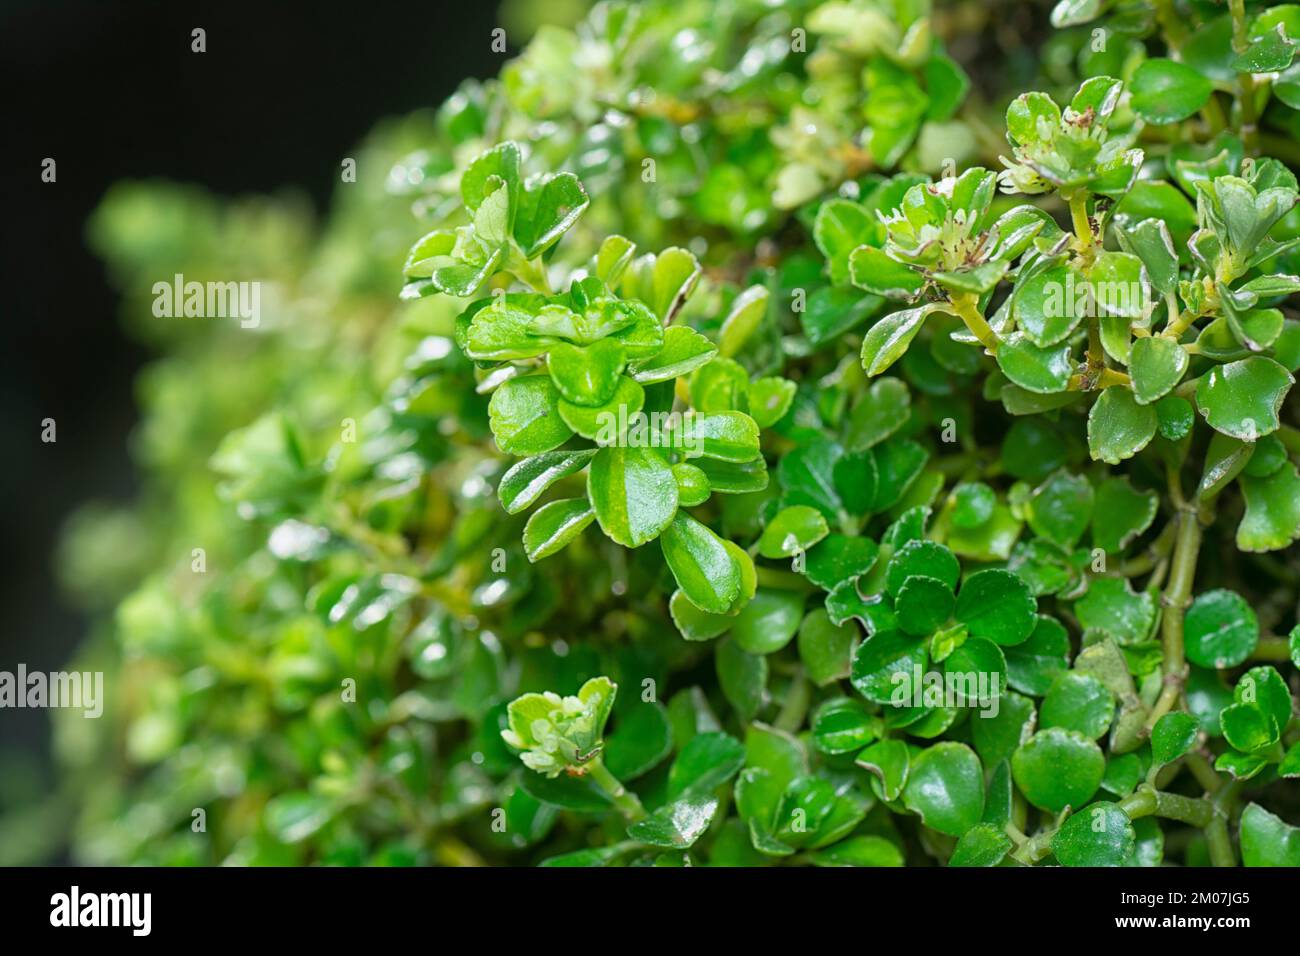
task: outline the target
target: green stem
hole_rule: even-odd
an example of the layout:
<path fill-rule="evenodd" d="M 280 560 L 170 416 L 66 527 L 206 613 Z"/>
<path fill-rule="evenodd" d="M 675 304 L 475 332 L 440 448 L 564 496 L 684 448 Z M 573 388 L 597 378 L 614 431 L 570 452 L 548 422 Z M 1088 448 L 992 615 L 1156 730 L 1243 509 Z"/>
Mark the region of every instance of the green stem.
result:
<path fill-rule="evenodd" d="M 1173 0 L 1154 0 L 1154 4 L 1157 21 L 1166 46 L 1172 53 L 1181 47 L 1187 36 L 1187 28 L 1179 13 L 1175 10 Z"/>
<path fill-rule="evenodd" d="M 1194 778 L 1208 793 L 1212 795 L 1218 792 L 1224 784 L 1223 778 L 1219 776 L 1207 759 L 1199 753 L 1191 752 L 1186 755 L 1184 762 Z"/>
<path fill-rule="evenodd" d="M 1261 637 L 1251 657 L 1254 660 L 1276 662 L 1287 662 L 1290 658 L 1290 644 L 1288 639 L 1279 637 Z"/>
<path fill-rule="evenodd" d="M 1162 628 L 1164 687 L 1146 723 L 1149 730 L 1158 720 L 1176 706 L 1182 694 L 1186 668 L 1184 649 L 1183 623 L 1186 609 L 1190 604 L 1195 571 L 1202 539 L 1201 526 L 1195 514 L 1190 511 L 1181 511 L 1176 519 L 1179 523 L 1169 579 L 1161 602 L 1163 607 Z"/>
<path fill-rule="evenodd" d="M 1164 336 L 1179 340 L 1186 330 L 1194 321 L 1196 317 L 1189 311 L 1182 313 L 1175 318 L 1169 320 L 1165 329 L 1160 333 Z"/>
<path fill-rule="evenodd" d="M 962 320 L 970 331 L 991 354 L 996 354 L 999 343 L 995 334 L 985 319 L 979 312 L 977 307 L 978 299 L 972 294 L 953 294 L 951 301 L 952 309 Z"/>
<path fill-rule="evenodd" d="M 1258 141 L 1258 120 L 1255 96 L 1255 83 L 1251 73 L 1238 73 L 1240 123 L 1239 130 L 1247 155 L 1252 155 L 1257 151 Z M 1233 52 L 1240 54 L 1247 50 L 1249 44 L 1244 0 L 1229 0 L 1233 31 Z"/>
<path fill-rule="evenodd" d="M 587 771 L 592 780 L 608 795 L 619 810 L 630 822 L 635 822 L 645 817 L 646 813 L 638 797 L 630 791 L 605 767 L 601 758 L 597 757 L 587 765 Z"/>
<path fill-rule="evenodd" d="M 1079 250 L 1086 258 L 1091 259 L 1095 239 L 1090 218 L 1087 211 L 1087 205 L 1088 193 L 1084 190 L 1078 190 L 1070 196 L 1068 202 L 1073 228 L 1078 241 Z"/>
<path fill-rule="evenodd" d="M 1217 814 L 1205 829 L 1205 834 L 1211 862 L 1214 867 L 1235 867 L 1236 863 L 1234 851 L 1229 836 L 1225 818 Z"/>

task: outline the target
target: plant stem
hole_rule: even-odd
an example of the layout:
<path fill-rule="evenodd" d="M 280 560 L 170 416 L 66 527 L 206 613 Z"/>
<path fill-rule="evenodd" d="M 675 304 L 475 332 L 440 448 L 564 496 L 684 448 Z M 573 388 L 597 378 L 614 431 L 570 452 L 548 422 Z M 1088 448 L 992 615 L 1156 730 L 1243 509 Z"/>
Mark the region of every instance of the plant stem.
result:
<path fill-rule="evenodd" d="M 1216 793 L 1223 787 L 1223 780 L 1216 772 L 1208 760 L 1198 752 L 1190 752 L 1184 759 L 1184 763 L 1200 785 L 1211 795 Z"/>
<path fill-rule="evenodd" d="M 1078 190 L 1071 195 L 1068 200 L 1073 228 L 1077 238 L 1080 252 L 1090 259 L 1093 253 L 1094 236 L 1091 222 L 1087 212 L 1087 201 L 1088 195 L 1085 190 Z"/>
<path fill-rule="evenodd" d="M 1220 818 L 1219 810 L 1210 801 L 1200 798 L 1192 798 L 1157 790 L 1145 785 L 1118 802 L 1117 806 L 1131 821 L 1149 816 L 1156 816 L 1181 822 L 1200 828 L 1207 828 Z M 1051 827 L 1028 839 L 1017 828 L 1010 824 L 1004 829 L 1017 845 L 1010 855 L 1015 859 L 1026 864 L 1036 863 L 1050 854 L 1052 841 L 1060 827 Z"/>
<path fill-rule="evenodd" d="M 1287 662 L 1290 658 L 1290 645 L 1288 639 L 1280 637 L 1261 637 L 1250 659 L 1255 660 L 1277 662 Z"/>
<path fill-rule="evenodd" d="M 1152 728 L 1159 719 L 1174 708 L 1181 697 L 1186 669 L 1184 650 L 1183 622 L 1186 609 L 1190 604 L 1194 578 L 1202 538 L 1201 527 L 1196 515 L 1189 509 L 1177 514 L 1178 528 L 1168 583 L 1161 601 L 1163 607 L 1162 628 L 1164 687 L 1148 718 L 1147 729 Z"/>
<path fill-rule="evenodd" d="M 1234 780 L 1223 785 L 1210 799 L 1214 810 L 1214 817 L 1205 830 L 1212 863 L 1217 867 L 1236 867 L 1236 857 L 1228 835 L 1227 826 L 1236 805 L 1242 785 L 1242 781 Z"/>
<path fill-rule="evenodd" d="M 1173 0 L 1155 0 L 1154 4 L 1157 21 L 1166 46 L 1171 52 L 1178 50 L 1187 37 L 1187 28 L 1174 7 Z"/>
<path fill-rule="evenodd" d="M 1253 77 L 1249 72 L 1238 73 L 1240 122 L 1239 131 L 1247 154 L 1252 155 L 1257 151 L 1258 141 L 1257 109 L 1255 99 L 1255 85 Z M 1232 49 L 1238 54 L 1244 53 L 1249 45 L 1244 0 L 1229 0 L 1233 31 Z"/>
<path fill-rule="evenodd" d="M 619 810 L 630 822 L 635 822 L 645 817 L 646 813 L 638 797 L 630 791 L 605 767 L 601 758 L 597 757 L 588 764 L 587 771 L 592 780 L 608 795 Z"/>
<path fill-rule="evenodd" d="M 1205 834 L 1212 865 L 1216 867 L 1236 867 L 1235 856 L 1228 833 L 1226 819 L 1217 813 L 1205 830 Z"/>
<path fill-rule="evenodd" d="M 991 354 L 996 354 L 999 343 L 995 334 L 985 319 L 979 312 L 977 306 L 978 299 L 971 293 L 953 295 L 951 301 L 953 310 L 963 321 L 969 330 Z"/>

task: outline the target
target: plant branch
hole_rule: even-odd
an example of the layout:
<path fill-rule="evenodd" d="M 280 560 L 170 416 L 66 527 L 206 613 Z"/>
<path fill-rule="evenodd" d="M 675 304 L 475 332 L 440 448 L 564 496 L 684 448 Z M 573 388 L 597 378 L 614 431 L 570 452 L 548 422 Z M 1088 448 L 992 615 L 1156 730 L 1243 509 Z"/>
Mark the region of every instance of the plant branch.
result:
<path fill-rule="evenodd" d="M 596 757 L 587 766 L 587 771 L 592 780 L 606 793 L 624 816 L 631 822 L 635 822 L 645 817 L 646 813 L 638 797 L 630 791 L 604 766 L 602 758 Z"/>

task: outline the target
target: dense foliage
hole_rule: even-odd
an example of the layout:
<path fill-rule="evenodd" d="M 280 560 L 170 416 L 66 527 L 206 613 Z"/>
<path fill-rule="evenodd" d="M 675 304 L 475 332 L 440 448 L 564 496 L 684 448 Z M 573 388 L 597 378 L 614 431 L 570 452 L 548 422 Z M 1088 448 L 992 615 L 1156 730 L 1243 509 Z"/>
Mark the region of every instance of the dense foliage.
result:
<path fill-rule="evenodd" d="M 377 131 L 319 233 L 290 201 L 223 203 L 172 186 L 121 186 L 91 224 L 136 318 L 157 278 L 263 281 L 262 324 L 137 318 L 138 330 L 165 353 L 143 376 L 137 450 L 149 489 L 136 508 L 84 512 L 65 545 L 68 583 L 107 615 L 85 661 L 110 671 L 107 717 L 59 724 L 67 792 L 82 796 L 74 850 L 86 862 L 407 864 L 990 865 L 1300 864 L 1300 729 L 1297 725 L 1300 457 L 1293 374 L 1300 365 L 1300 325 L 1286 310 L 1300 283 L 1298 6 L 1200 0 L 1064 0 L 1031 16 L 1042 51 L 1036 91 L 971 88 L 983 58 L 1000 56 L 978 10 L 920 0 L 792 1 L 602 3 L 574 30 L 545 26 L 495 81 L 466 83 L 444 106 Z"/>

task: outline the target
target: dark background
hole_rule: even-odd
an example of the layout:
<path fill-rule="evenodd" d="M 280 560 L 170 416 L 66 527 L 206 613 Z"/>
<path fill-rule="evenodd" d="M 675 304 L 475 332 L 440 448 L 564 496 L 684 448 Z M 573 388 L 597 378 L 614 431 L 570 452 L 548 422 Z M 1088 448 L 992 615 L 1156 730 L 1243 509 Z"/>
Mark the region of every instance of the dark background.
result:
<path fill-rule="evenodd" d="M 126 443 L 137 416 L 131 383 L 149 355 L 121 333 L 116 296 L 85 240 L 85 220 L 117 179 L 168 178 L 232 195 L 300 188 L 323 213 L 337 177 L 339 159 L 381 118 L 440 103 L 464 78 L 496 75 L 505 56 L 490 50 L 497 2 L 255 2 L 112 2 L 108 0 L 0 0 L 0 156 L 1 312 L 4 345 L 0 350 L 0 537 L 5 563 L 0 582 L 0 670 L 60 670 L 86 632 L 86 621 L 63 601 L 52 567 L 59 528 L 75 506 L 90 500 L 127 501 L 136 485 Z M 25 766 L 35 793 L 47 778 L 48 725 L 45 711 L 0 710 L 0 773 Z M 207 53 L 191 53 L 191 29 L 207 31 Z M 57 183 L 41 182 L 43 158 L 57 160 Z M 57 443 L 41 442 L 41 420 L 57 421 Z"/>

